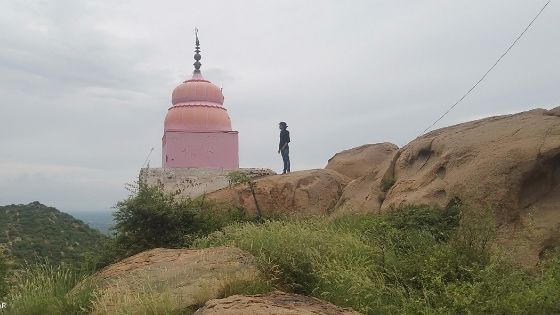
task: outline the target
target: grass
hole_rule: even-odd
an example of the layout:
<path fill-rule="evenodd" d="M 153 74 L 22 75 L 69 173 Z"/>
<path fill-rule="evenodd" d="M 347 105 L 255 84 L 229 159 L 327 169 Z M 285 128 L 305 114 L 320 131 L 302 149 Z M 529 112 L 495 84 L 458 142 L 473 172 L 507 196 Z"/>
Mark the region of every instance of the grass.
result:
<path fill-rule="evenodd" d="M 493 250 L 495 235 L 492 212 L 488 210 L 472 210 L 455 205 L 445 209 L 426 207 L 404 207 L 387 216 L 350 216 L 334 219 L 325 218 L 268 222 L 260 225 L 252 223 L 235 224 L 195 242 L 197 248 L 224 245 L 237 246 L 254 254 L 264 274 L 270 275 L 276 286 L 288 291 L 315 296 L 341 306 L 351 307 L 365 314 L 474 314 L 488 313 L 505 314 L 549 314 L 560 313 L 560 282 L 552 279 L 560 279 L 560 253 L 552 253 L 546 262 L 533 274 L 519 268 Z"/>
<path fill-rule="evenodd" d="M 192 295 L 193 306 L 180 309 L 167 286 L 143 289 L 134 286 L 115 295 L 117 306 L 111 313 L 122 314 L 138 313 L 145 314 L 191 314 L 208 300 L 238 294 L 255 294 L 268 292 L 275 289 L 318 297 L 344 307 L 351 307 L 365 314 L 560 314 L 560 251 L 550 250 L 536 270 L 530 272 L 519 267 L 498 249 L 492 211 L 488 209 L 478 210 L 455 204 L 445 209 L 423 206 L 406 206 L 384 216 L 345 216 L 337 218 L 315 218 L 233 223 L 214 233 L 186 242 L 200 248 L 226 245 L 239 247 L 253 254 L 265 278 L 249 277 L 238 279 L 220 279 L 218 284 L 201 285 Z M 102 314 L 109 312 L 105 301 L 87 284 L 71 291 L 75 284 L 87 278 L 87 272 L 78 272 L 62 267 L 55 268 L 44 265 L 35 265 L 16 273 L 6 300 L 9 306 L 6 314 L 85 314 L 95 310 Z"/>
<path fill-rule="evenodd" d="M 83 286 L 75 292 L 70 293 L 71 289 L 78 283 L 87 277 L 73 269 L 63 266 L 55 267 L 49 264 L 43 263 L 39 263 L 34 265 L 26 265 L 23 269 L 15 271 L 10 282 L 13 283 L 6 298 L 8 307 L 4 313 L 9 314 L 41 315 L 44 314 L 86 314 L 90 312 L 93 295 L 93 288 L 87 284 Z"/>

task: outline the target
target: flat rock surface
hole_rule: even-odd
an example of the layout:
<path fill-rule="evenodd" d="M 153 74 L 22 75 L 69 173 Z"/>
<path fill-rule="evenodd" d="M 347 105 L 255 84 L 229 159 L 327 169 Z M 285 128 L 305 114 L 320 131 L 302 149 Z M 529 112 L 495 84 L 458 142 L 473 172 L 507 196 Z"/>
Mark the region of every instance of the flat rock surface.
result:
<path fill-rule="evenodd" d="M 249 296 L 236 295 L 221 299 L 210 300 L 194 314 L 199 315 L 216 315 L 220 314 L 237 315 L 268 315 L 272 314 L 279 315 L 316 315 L 320 314 L 329 315 L 359 315 L 360 313 L 347 309 L 339 307 L 322 300 L 310 297 L 276 291 L 268 294 Z"/>
<path fill-rule="evenodd" d="M 208 300 L 219 297 L 223 288 L 229 281 L 242 280 L 250 280 L 260 275 L 255 265 L 253 256 L 237 248 L 225 247 L 218 247 L 198 250 L 190 249 L 167 249 L 159 248 L 146 251 L 130 257 L 105 268 L 93 276 L 92 280 L 97 286 L 97 298 L 93 314 L 111 314 L 127 311 L 131 313 L 136 313 L 135 308 L 140 306 L 141 301 L 152 301 L 154 309 L 161 305 L 167 305 L 167 311 L 178 310 L 203 303 Z"/>

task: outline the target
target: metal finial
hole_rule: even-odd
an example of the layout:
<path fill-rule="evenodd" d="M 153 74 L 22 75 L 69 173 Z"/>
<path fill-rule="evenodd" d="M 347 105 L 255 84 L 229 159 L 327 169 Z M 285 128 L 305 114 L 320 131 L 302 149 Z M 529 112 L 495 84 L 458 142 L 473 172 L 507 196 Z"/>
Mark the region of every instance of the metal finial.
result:
<path fill-rule="evenodd" d="M 201 65 L 200 60 L 201 60 L 200 49 L 200 45 L 198 35 L 198 30 L 199 29 L 195 28 L 195 34 L 196 40 L 195 53 L 194 57 L 195 61 L 193 65 L 194 65 L 195 68 L 194 73 L 197 74 L 197 73 L 200 74 L 200 69 Z"/>

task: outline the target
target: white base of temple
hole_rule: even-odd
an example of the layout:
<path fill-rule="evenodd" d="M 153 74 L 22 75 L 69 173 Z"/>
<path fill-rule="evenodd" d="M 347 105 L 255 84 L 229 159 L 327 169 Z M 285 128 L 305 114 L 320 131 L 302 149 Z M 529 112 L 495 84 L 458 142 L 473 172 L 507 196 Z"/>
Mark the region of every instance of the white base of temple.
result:
<path fill-rule="evenodd" d="M 234 169 L 187 168 L 144 168 L 140 170 L 140 178 L 146 181 L 148 185 L 159 185 L 163 187 L 164 191 L 169 192 L 178 192 L 182 197 L 194 198 L 228 187 L 229 183 L 226 176 L 231 172 L 236 171 L 244 172 L 251 177 L 256 177 L 277 174 L 269 169 L 246 168 Z"/>

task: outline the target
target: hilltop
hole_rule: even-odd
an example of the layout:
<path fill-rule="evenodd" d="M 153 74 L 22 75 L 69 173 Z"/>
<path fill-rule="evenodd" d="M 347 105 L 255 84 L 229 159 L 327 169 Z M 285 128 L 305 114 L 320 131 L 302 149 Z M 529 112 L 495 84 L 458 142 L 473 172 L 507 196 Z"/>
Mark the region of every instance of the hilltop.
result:
<path fill-rule="evenodd" d="M 26 205 L 14 205 L 0 206 L 0 247 L 4 249 L 4 253 L 16 264 L 47 260 L 50 264 L 57 265 L 63 263 L 73 265 L 82 261 L 86 251 L 94 252 L 98 251 L 106 237 L 98 231 L 89 227 L 88 225 L 68 214 L 35 201 Z"/>
<path fill-rule="evenodd" d="M 516 114 L 485 118 L 433 131 L 417 138 L 401 148 L 391 143 L 369 144 L 339 152 L 330 159 L 325 168 L 230 181 L 230 186 L 193 199 L 185 195 L 188 191 L 166 189 L 165 183 L 153 185 L 141 179 L 132 187 L 130 197 L 116 204 L 115 227 L 110 250 L 105 253 L 100 249 L 98 262 L 83 275 L 73 271 L 32 268 L 11 283 L 30 283 L 10 288 L 6 298 L 14 314 L 40 313 L 69 314 L 163 313 L 206 314 L 394 314 L 560 314 L 560 229 L 560 107 L 551 110 L 539 109 Z M 45 223 L 31 224 L 35 235 L 47 234 L 38 229 L 53 220 L 47 212 Z M 4 210 L 18 223 L 23 220 L 16 210 Z M 22 207 L 47 208 L 38 202 Z M 62 248 L 72 246 L 62 237 Z M 45 306 L 45 296 L 54 302 Z"/>

